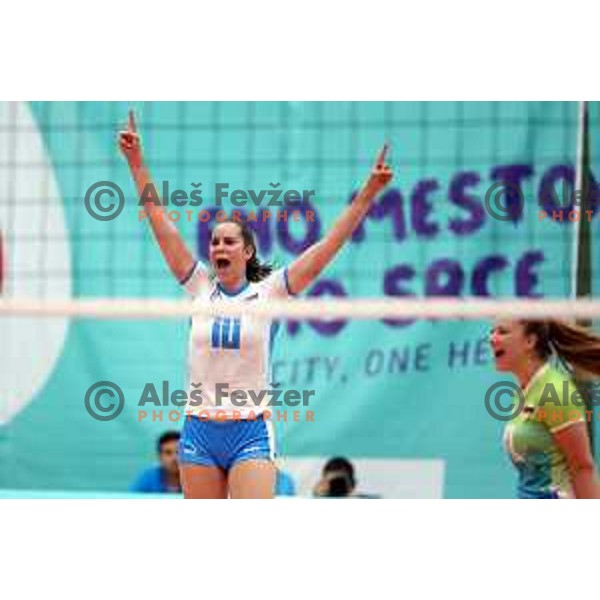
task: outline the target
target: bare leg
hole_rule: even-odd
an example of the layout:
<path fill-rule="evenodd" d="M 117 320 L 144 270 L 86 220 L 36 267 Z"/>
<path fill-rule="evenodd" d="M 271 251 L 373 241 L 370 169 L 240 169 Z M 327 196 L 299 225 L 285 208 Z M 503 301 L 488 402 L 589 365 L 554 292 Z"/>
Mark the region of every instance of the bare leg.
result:
<path fill-rule="evenodd" d="M 276 474 L 275 466 L 273 462 L 266 460 L 247 460 L 237 464 L 230 470 L 228 480 L 230 495 L 232 499 L 270 499 L 274 497 L 274 493 Z"/>
<path fill-rule="evenodd" d="M 227 478 L 225 472 L 217 467 L 212 467 L 201 465 L 182 465 L 180 468 L 183 491 L 185 499 L 227 499 Z"/>

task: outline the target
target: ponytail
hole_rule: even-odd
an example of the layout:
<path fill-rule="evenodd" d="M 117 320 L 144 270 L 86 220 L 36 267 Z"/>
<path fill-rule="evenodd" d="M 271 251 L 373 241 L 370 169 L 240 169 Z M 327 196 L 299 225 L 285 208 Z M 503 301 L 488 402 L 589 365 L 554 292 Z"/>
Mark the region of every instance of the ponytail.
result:
<path fill-rule="evenodd" d="M 577 379 L 589 379 L 595 377 L 600 377 L 600 337 L 596 334 L 583 327 L 558 320 L 551 319 L 543 321 L 524 321 L 525 334 L 535 334 L 537 338 L 536 350 L 542 359 L 546 359 L 553 353 L 558 356 Z"/>
<path fill-rule="evenodd" d="M 588 379 L 592 377 L 600 377 L 600 337 L 587 329 L 577 325 L 572 325 L 563 321 L 551 320 L 549 324 L 549 330 L 550 340 L 556 352 L 566 363 L 570 365 L 575 374 L 583 379 Z"/>
<path fill-rule="evenodd" d="M 273 266 L 267 263 L 263 263 L 258 260 L 256 256 L 256 248 L 254 248 L 254 253 L 250 260 L 246 263 L 246 279 L 250 282 L 258 282 L 266 278 L 273 270 Z"/>

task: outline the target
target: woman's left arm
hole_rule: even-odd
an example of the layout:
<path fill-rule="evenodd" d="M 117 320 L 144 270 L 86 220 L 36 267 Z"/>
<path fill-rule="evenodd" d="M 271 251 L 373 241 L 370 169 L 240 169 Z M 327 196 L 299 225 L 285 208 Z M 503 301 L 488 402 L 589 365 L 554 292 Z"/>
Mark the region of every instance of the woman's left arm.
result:
<path fill-rule="evenodd" d="M 577 422 L 553 434 L 555 440 L 567 460 L 572 484 L 576 498 L 600 499 L 600 487 L 592 454 L 585 422 Z"/>
<path fill-rule="evenodd" d="M 316 279 L 321 272 L 331 261 L 343 245 L 350 237 L 367 213 L 373 200 L 386 186 L 391 181 L 393 174 L 391 169 L 385 162 L 385 157 L 388 145 L 384 145 L 367 182 L 352 202 L 324 237 L 324 238 L 307 249 L 295 260 L 288 266 L 288 285 L 294 294 L 300 293 Z"/>

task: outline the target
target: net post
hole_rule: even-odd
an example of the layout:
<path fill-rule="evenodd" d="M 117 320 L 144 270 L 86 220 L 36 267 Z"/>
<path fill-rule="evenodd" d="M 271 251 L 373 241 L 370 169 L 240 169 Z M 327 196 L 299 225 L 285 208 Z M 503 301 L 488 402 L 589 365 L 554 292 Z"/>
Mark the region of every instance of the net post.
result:
<path fill-rule="evenodd" d="M 591 220 L 585 219 L 586 212 L 592 209 L 590 199 L 590 167 L 589 118 L 589 109 L 587 100 L 579 102 L 577 156 L 574 206 L 576 210 L 576 200 L 578 196 L 580 202 L 579 213 L 579 219 L 574 222 L 572 276 L 572 297 L 576 299 L 583 298 L 590 298 L 592 294 L 592 270 L 591 247 Z M 593 409 L 589 384 L 578 382 L 583 397 L 588 411 Z M 592 452 L 595 451 L 594 418 L 588 422 L 588 431 Z M 592 319 L 578 319 L 577 322 L 581 327 L 592 328 Z"/>

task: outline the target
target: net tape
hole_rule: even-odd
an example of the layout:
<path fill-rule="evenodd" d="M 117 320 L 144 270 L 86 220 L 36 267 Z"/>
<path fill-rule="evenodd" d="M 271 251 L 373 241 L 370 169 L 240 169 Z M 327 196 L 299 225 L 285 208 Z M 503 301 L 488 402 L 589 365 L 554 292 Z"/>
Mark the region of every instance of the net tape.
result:
<path fill-rule="evenodd" d="M 584 299 L 573 300 L 557 299 L 459 299 L 455 298 L 399 299 L 298 299 L 261 302 L 209 302 L 151 299 L 102 299 L 42 300 L 13 298 L 0 300 L 0 317 L 59 317 L 113 319 L 145 319 L 188 318 L 194 315 L 237 317 L 249 315 L 265 318 L 279 318 L 319 320 L 346 318 L 362 320 L 395 319 L 460 319 L 479 320 L 499 318 L 542 318 L 591 319 L 600 318 L 600 300 Z"/>

